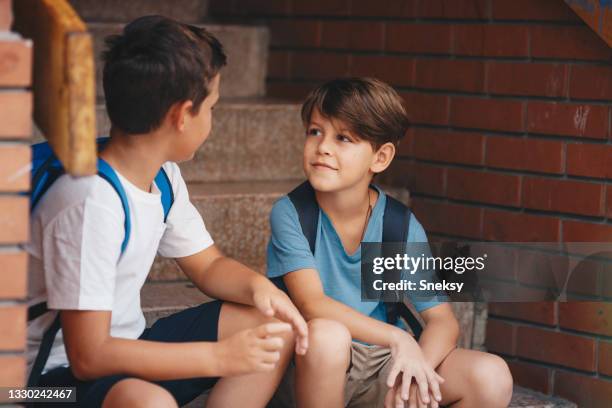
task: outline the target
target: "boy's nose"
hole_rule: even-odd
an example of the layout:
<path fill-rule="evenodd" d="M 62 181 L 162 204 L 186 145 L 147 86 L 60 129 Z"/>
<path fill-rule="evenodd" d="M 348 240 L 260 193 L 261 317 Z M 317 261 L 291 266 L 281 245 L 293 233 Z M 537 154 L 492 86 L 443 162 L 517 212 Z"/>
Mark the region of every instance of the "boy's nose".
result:
<path fill-rule="evenodd" d="M 331 147 L 329 139 L 326 137 L 321 137 L 319 141 L 317 148 L 317 152 L 322 155 L 327 154 L 331 154 Z"/>

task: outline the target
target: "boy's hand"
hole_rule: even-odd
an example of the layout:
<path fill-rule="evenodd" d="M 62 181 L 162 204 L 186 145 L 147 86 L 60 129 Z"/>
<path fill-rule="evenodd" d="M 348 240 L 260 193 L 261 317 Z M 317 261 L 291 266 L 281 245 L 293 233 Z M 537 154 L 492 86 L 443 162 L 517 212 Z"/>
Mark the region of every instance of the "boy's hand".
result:
<path fill-rule="evenodd" d="M 441 401 L 441 395 L 439 385 L 445 379 L 438 375 L 425 359 L 417 342 L 408 333 L 398 330 L 394 335 L 390 345 L 393 360 L 393 364 L 387 379 L 387 384 L 390 388 L 399 387 L 401 401 L 408 401 L 411 391 L 412 378 L 414 378 L 417 387 L 413 390 L 418 392 L 420 401 L 426 405 L 431 403 L 430 392 L 436 401 Z M 397 397 L 393 400 L 397 401 Z"/>
<path fill-rule="evenodd" d="M 296 345 L 295 350 L 298 355 L 304 355 L 308 348 L 308 326 L 300 313 L 285 293 L 270 284 L 270 285 L 261 289 L 254 291 L 253 298 L 254 306 L 265 315 L 271 317 L 275 317 L 292 325 L 296 333 Z"/>
<path fill-rule="evenodd" d="M 218 343 L 218 356 L 221 369 L 223 376 L 232 376 L 264 371 L 272 371 L 276 366 L 280 358 L 280 352 L 285 342 L 278 335 L 282 333 L 291 331 L 291 326 L 286 323 L 268 323 L 257 327 L 241 331 Z"/>
<path fill-rule="evenodd" d="M 421 399 L 417 384 L 413 381 L 410 386 L 409 393 L 409 398 L 407 402 L 402 399 L 401 394 L 401 382 L 398 380 L 394 386 L 389 389 L 385 397 L 384 404 L 384 408 L 403 408 L 407 406 L 409 408 L 439 408 L 439 404 L 430 392 L 429 396 L 431 400 L 429 404 L 424 403 Z"/>

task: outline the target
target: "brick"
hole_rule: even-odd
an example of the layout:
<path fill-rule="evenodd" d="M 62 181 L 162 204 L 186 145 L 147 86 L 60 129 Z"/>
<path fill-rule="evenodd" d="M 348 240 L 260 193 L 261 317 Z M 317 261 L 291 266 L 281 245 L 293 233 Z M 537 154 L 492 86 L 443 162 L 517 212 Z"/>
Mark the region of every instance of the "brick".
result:
<path fill-rule="evenodd" d="M 574 99 L 599 99 L 607 101 L 612 100 L 612 66 L 608 65 L 602 66 L 580 65 L 572 65 L 570 75 L 569 96 Z"/>
<path fill-rule="evenodd" d="M 11 92 L 4 92 L 0 93 L 0 138 L 7 137 L 13 138 L 20 137 L 31 137 L 32 128 L 32 96 L 30 92 L 21 91 Z"/>
<path fill-rule="evenodd" d="M 546 394 L 550 392 L 551 385 L 550 380 L 550 369 L 531 363 L 519 361 L 507 361 L 508 365 L 512 375 L 515 384 Z"/>
<path fill-rule="evenodd" d="M 355 76 L 364 76 L 375 77 L 388 83 L 394 86 L 412 86 L 415 61 L 414 59 L 396 56 L 382 56 L 360 55 L 353 55 L 351 63 L 351 74 Z"/>
<path fill-rule="evenodd" d="M 484 213 L 483 228 L 483 239 L 494 241 L 511 242 L 556 242 L 559 240 L 560 220 L 554 217 L 547 217 L 515 212 L 486 209 Z"/>
<path fill-rule="evenodd" d="M 287 99 L 291 101 L 298 101 L 301 103 L 308 94 L 312 88 L 316 85 L 315 83 L 309 84 L 302 83 L 282 82 L 271 81 L 267 83 L 267 95 L 274 97 Z"/>
<path fill-rule="evenodd" d="M 289 67 L 290 53 L 288 52 L 271 50 L 269 53 L 268 62 L 268 70 L 267 74 L 268 78 L 276 78 L 289 79 Z"/>
<path fill-rule="evenodd" d="M 21 299 L 26 297 L 27 293 L 27 254 L 24 252 L 0 252 L 0 265 L 2 265 L 2 269 L 0 272 L 0 299 Z"/>
<path fill-rule="evenodd" d="M 607 262 L 598 261 L 585 259 L 580 261 L 574 260 L 569 264 L 567 284 L 567 295 L 569 300 L 576 298 L 576 295 L 598 296 L 603 288 L 600 284 L 598 276 L 601 274 L 610 272 L 609 267 Z M 582 297 L 576 300 L 582 300 Z M 578 248 L 579 250 L 585 248 Z"/>
<path fill-rule="evenodd" d="M 418 0 L 405 0 L 383 1 L 361 0 L 351 0 L 351 16 L 372 17 L 415 17 L 415 5 Z"/>
<path fill-rule="evenodd" d="M 0 308 L 0 350 L 5 351 L 23 351 L 25 347 L 26 335 L 27 313 L 27 307 L 25 306 L 20 306 L 4 307 Z"/>
<path fill-rule="evenodd" d="M 447 183 L 447 193 L 448 197 L 456 199 L 509 206 L 518 206 L 520 202 L 520 180 L 519 176 L 491 173 L 480 171 L 453 168 L 448 170 Z"/>
<path fill-rule="evenodd" d="M 493 319 L 488 319 L 486 326 L 486 339 L 485 344 L 487 348 L 487 351 L 511 356 L 515 355 L 516 346 L 515 339 L 516 328 L 513 324 L 499 320 Z"/>
<path fill-rule="evenodd" d="M 568 302 L 559 304 L 559 322 L 561 327 L 586 332 L 608 336 L 612 336 L 612 303 L 606 302 Z"/>
<path fill-rule="evenodd" d="M 541 58 L 576 59 L 583 60 L 595 60 L 606 61 L 612 58 L 612 48 L 608 47 L 604 41 L 589 27 L 584 24 L 580 26 L 549 26 L 535 25 L 530 28 L 531 46 L 531 57 Z"/>
<path fill-rule="evenodd" d="M 612 376 L 612 342 L 603 340 L 599 340 L 598 351 L 599 358 L 598 363 L 598 372 L 605 375 Z"/>
<path fill-rule="evenodd" d="M 537 287 L 537 289 L 524 289 L 516 295 L 522 300 L 539 300 L 554 299 L 556 295 L 560 293 L 564 287 L 565 279 L 568 274 L 568 261 L 567 257 L 555 254 L 549 251 L 557 249 L 556 244 L 541 245 L 541 250 L 537 250 L 537 247 L 523 250 L 517 250 L 518 261 L 517 262 L 517 281 L 531 288 Z"/>
<path fill-rule="evenodd" d="M 441 95 L 421 93 L 407 93 L 400 93 L 406 103 L 406 108 L 409 119 L 414 124 L 423 124 L 446 125 L 449 123 L 449 97 L 445 95 Z"/>
<path fill-rule="evenodd" d="M 581 407 L 598 408 L 609 408 L 612 397 L 612 380 L 606 379 L 595 378 L 575 373 L 556 370 L 555 374 L 554 389 L 554 394 L 572 401 L 576 403 Z"/>
<path fill-rule="evenodd" d="M 489 315 L 515 319 L 537 323 L 552 326 L 556 325 L 556 319 L 555 306 L 554 302 L 529 302 L 523 303 L 511 302 L 491 302 L 488 306 L 488 311 Z"/>
<path fill-rule="evenodd" d="M 612 218 L 612 187 L 607 185 L 606 186 L 606 216 L 610 218 Z"/>
<path fill-rule="evenodd" d="M 0 0 L 0 31 L 9 31 L 11 27 L 13 18 L 12 11 L 12 0 Z"/>
<path fill-rule="evenodd" d="M 498 62 L 489 62 L 487 65 L 487 92 L 495 94 L 529 96 L 537 96 L 560 97 L 566 94 L 567 79 L 568 66 L 563 64 Z"/>
<path fill-rule="evenodd" d="M 444 203 L 437 201 L 421 199 L 415 196 L 412 201 L 412 206 L 416 215 L 418 216 L 427 232 L 441 233 L 458 237 L 463 237 L 479 239 L 481 235 L 480 231 L 482 208 L 458 204 Z"/>
<path fill-rule="evenodd" d="M 418 2 L 416 10 L 417 17 L 426 18 L 455 19 L 472 19 L 485 20 L 489 18 L 489 9 L 487 0 L 455 0 L 451 1 L 441 0 L 427 0 Z"/>
<path fill-rule="evenodd" d="M 591 177 L 600 178 L 612 178 L 612 146 L 597 144 L 592 144 L 572 143 L 567 145 L 567 174 L 570 175 Z"/>
<path fill-rule="evenodd" d="M 493 0 L 491 5 L 492 11 L 492 18 L 495 20 L 530 20 L 553 21 L 570 21 L 575 22 L 580 21 L 567 4 L 554 0 L 513 0 L 511 3 L 506 0 Z"/>
<path fill-rule="evenodd" d="M 504 100 L 487 99 L 481 98 L 453 97 L 451 100 L 450 124 L 454 126 L 468 128 L 490 129 L 495 130 L 521 132 L 524 128 L 524 115 L 523 102 Z"/>
<path fill-rule="evenodd" d="M 294 15 L 299 15 L 344 16 L 349 16 L 349 0 L 312 0 L 310 1 L 294 1 L 292 11 Z"/>
<path fill-rule="evenodd" d="M 605 139 L 608 132 L 608 107 L 599 105 L 556 103 L 529 101 L 527 107 L 527 113 L 528 131 L 536 133 Z"/>
<path fill-rule="evenodd" d="M 300 78 L 326 80 L 332 77 L 340 77 L 345 76 L 348 72 L 348 56 L 334 53 L 310 52 L 298 52 L 293 54 L 291 68 L 293 78 Z"/>
<path fill-rule="evenodd" d="M 32 42 L 29 40 L 23 40 L 13 41 L 10 40 L 6 41 L 0 41 L 0 86 L 28 87 L 31 83 L 32 77 Z"/>
<path fill-rule="evenodd" d="M 601 243 L 606 242 L 612 242 L 612 225 L 591 223 L 577 221 L 565 220 L 563 222 L 563 240 L 566 242 L 597 242 Z"/>
<path fill-rule="evenodd" d="M 404 52 L 430 54 L 449 54 L 451 47 L 451 26 L 444 24 L 417 24 L 395 23 L 388 23 L 386 35 L 386 50 L 396 52 Z"/>
<path fill-rule="evenodd" d="M 29 234 L 28 226 L 29 212 L 29 201 L 27 197 L 5 196 L 0 196 L 0 244 L 14 244 L 26 242 Z"/>
<path fill-rule="evenodd" d="M 585 215 L 600 216 L 604 214 L 604 185 L 596 183 L 553 179 L 537 177 L 525 177 L 523 180 L 523 186 L 522 203 L 524 207 L 548 211 L 563 212 Z"/>
<path fill-rule="evenodd" d="M 0 144 L 0 191 L 8 192 L 25 191 L 29 190 L 30 180 L 31 151 L 30 146 L 14 144 Z"/>
<path fill-rule="evenodd" d="M 413 153 L 415 158 L 427 160 L 454 163 L 478 165 L 482 164 L 483 158 L 483 143 L 484 137 L 479 134 L 464 132 L 454 132 L 442 130 L 423 129 L 419 128 L 414 131 L 414 138 Z"/>
<path fill-rule="evenodd" d="M 264 1 L 258 0 L 242 0 L 234 2 L 234 12 L 240 13 L 249 16 L 249 17 L 261 15 L 287 15 L 289 12 L 289 0 L 268 0 Z M 215 3 L 230 3 L 225 0 L 212 2 Z"/>
<path fill-rule="evenodd" d="M 405 187 L 411 192 L 438 196 L 444 196 L 445 192 L 445 187 L 446 169 L 442 167 L 415 162 L 410 162 L 400 168 L 392 172 L 396 174 L 393 180 L 393 185 L 397 185 Z"/>
<path fill-rule="evenodd" d="M 331 21 L 322 23 L 322 41 L 321 43 L 324 48 L 340 48 L 356 50 L 382 50 L 384 47 L 384 24 L 373 22 L 348 22 L 344 21 L 340 22 Z"/>
<path fill-rule="evenodd" d="M 529 32 L 527 26 L 515 25 L 499 25 L 477 24 L 471 24 L 467 25 L 453 25 L 453 55 L 501 57 L 526 57 L 529 53 Z"/>
<path fill-rule="evenodd" d="M 519 170 L 525 170 L 537 172 L 561 174 L 563 171 L 563 151 L 564 143 L 556 141 L 519 138 L 499 137 L 488 137 L 486 141 L 486 146 L 485 163 L 487 166 Z"/>
<path fill-rule="evenodd" d="M 7 387 L 22 387 L 26 385 L 26 362 L 24 357 L 18 356 L 0 356 L 0 385 Z"/>
<path fill-rule="evenodd" d="M 586 371 L 595 371 L 595 343 L 593 339 L 539 328 L 520 326 L 517 330 L 517 356 L 534 360 L 561 365 Z"/>
<path fill-rule="evenodd" d="M 408 157 L 409 159 L 413 157 L 414 133 L 422 128 L 410 127 L 407 132 L 404 138 L 400 142 L 396 153 L 397 157 L 404 158 Z"/>
<path fill-rule="evenodd" d="M 271 20 L 268 24 L 271 35 L 271 45 L 277 47 L 281 46 L 298 47 L 318 47 L 321 42 L 321 23 L 318 21 L 290 19 L 292 20 Z"/>
<path fill-rule="evenodd" d="M 474 92 L 479 93 L 484 91 L 484 63 L 480 61 L 463 60 L 429 59 L 418 59 L 416 62 L 416 70 L 414 86 L 419 88 L 442 89 L 452 91 Z"/>

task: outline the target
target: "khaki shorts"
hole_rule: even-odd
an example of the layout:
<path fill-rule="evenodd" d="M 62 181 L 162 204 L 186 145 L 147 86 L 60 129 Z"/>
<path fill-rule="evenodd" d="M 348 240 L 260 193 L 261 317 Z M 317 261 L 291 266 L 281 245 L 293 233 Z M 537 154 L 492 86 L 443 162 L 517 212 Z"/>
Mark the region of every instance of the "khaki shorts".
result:
<path fill-rule="evenodd" d="M 345 388 L 345 406 L 351 408 L 375 408 L 384 406 L 384 398 L 388 389 L 386 385 L 386 379 L 391 367 L 391 356 L 390 349 L 374 345 L 366 345 L 356 342 L 352 342 L 351 353 L 351 361 L 347 372 Z M 274 397 L 268 406 L 270 408 L 292 408 L 296 406 L 294 398 L 294 373 L 295 367 L 293 362 L 289 367 Z"/>

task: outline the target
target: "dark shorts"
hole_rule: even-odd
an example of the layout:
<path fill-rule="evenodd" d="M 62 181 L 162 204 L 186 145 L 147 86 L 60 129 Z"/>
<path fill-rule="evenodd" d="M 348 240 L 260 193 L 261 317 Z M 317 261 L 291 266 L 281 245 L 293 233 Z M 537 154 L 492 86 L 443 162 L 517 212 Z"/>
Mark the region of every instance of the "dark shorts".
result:
<path fill-rule="evenodd" d="M 218 323 L 222 301 L 212 301 L 174 314 L 157 320 L 151 328 L 146 329 L 138 339 L 165 342 L 218 341 Z M 113 385 L 122 380 L 130 377 L 122 375 L 109 376 L 90 381 L 80 381 L 73 376 L 69 367 L 58 367 L 47 372 L 41 377 L 39 387 L 52 387 L 63 386 L 76 387 L 77 403 L 65 404 L 72 408 L 79 406 L 86 407 L 100 407 L 106 395 Z M 202 392 L 213 387 L 219 378 L 198 378 L 155 382 L 173 395 L 179 405 L 183 405 L 198 397 Z M 56 407 L 61 405 L 57 404 L 48 404 Z M 42 404 L 36 404 L 39 408 Z"/>

